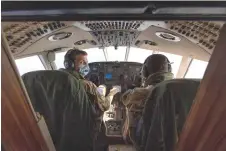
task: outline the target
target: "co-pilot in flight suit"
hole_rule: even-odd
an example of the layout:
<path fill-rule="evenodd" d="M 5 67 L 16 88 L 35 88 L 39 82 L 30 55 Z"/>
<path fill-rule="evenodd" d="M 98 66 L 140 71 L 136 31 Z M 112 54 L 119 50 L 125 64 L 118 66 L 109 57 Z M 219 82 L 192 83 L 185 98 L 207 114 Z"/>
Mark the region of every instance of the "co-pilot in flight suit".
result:
<path fill-rule="evenodd" d="M 137 124 L 140 119 L 142 112 L 142 111 L 144 107 L 145 99 L 151 94 L 152 90 L 156 84 L 161 82 L 165 80 L 173 79 L 173 74 L 169 72 L 159 72 L 149 76 L 145 81 L 144 86 L 143 88 L 136 88 L 132 90 L 129 90 L 123 94 L 122 99 L 123 104 L 126 106 L 127 113 L 127 118 L 124 125 L 123 135 L 124 139 L 127 139 L 129 135 L 130 138 L 129 139 L 135 143 L 134 141 L 135 141 L 130 130 L 138 126 L 137 125 Z M 135 115 L 134 113 L 139 113 Z"/>

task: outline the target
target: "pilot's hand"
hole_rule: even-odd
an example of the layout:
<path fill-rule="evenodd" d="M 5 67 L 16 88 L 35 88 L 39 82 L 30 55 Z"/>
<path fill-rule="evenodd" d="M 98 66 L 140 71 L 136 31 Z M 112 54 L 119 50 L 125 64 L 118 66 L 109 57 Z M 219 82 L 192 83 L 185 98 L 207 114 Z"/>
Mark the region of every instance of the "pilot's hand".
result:
<path fill-rule="evenodd" d="M 121 86 L 113 86 L 113 87 L 110 91 L 108 95 L 111 96 L 113 96 L 119 92 L 121 92 Z"/>
<path fill-rule="evenodd" d="M 99 85 L 97 88 L 98 92 L 102 95 L 105 96 L 106 94 L 106 86 L 104 85 Z"/>
<path fill-rule="evenodd" d="M 132 87 L 133 86 L 133 82 L 132 78 L 128 77 L 126 79 L 125 77 L 125 81 L 124 85 L 126 89 L 128 89 Z"/>

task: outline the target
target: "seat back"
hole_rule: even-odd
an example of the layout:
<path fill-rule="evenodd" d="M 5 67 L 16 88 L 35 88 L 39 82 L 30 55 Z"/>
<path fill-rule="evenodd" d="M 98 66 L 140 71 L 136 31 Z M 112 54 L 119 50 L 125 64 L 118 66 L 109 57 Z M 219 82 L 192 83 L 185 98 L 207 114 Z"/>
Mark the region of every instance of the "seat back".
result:
<path fill-rule="evenodd" d="M 200 83 L 200 80 L 188 79 L 174 79 L 172 80 L 168 80 L 160 83 L 155 86 L 152 92 L 146 101 L 145 107 L 143 113 L 143 127 L 142 150 L 149 151 L 147 150 L 164 151 L 173 151 L 174 148 L 184 124 L 187 116 L 189 112 L 197 91 L 198 87 Z"/>
<path fill-rule="evenodd" d="M 57 151 L 85 150 L 86 151 L 91 150 L 93 141 L 93 130 L 95 122 L 95 110 L 87 96 L 83 86 L 81 82 L 71 75 L 65 72 L 61 71 L 38 71 L 27 73 L 21 77 L 22 78 L 35 111 L 40 113 L 45 119 L 47 125 L 54 144 Z"/>

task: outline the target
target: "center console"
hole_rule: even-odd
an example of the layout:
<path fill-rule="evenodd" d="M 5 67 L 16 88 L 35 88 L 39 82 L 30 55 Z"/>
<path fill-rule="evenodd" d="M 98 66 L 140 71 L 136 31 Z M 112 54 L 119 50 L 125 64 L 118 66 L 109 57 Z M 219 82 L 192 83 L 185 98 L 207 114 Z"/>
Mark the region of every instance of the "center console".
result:
<path fill-rule="evenodd" d="M 119 93 L 115 95 L 110 106 L 109 110 L 104 113 L 103 119 L 105 124 L 106 130 L 106 136 L 111 137 L 121 137 L 122 135 L 122 129 L 124 122 L 125 114 L 125 108 L 120 101 L 121 93 Z"/>
<path fill-rule="evenodd" d="M 122 137 L 122 130 L 124 122 L 125 116 L 125 108 L 123 104 L 121 102 L 121 95 L 127 90 L 128 90 L 129 86 L 132 85 L 134 77 L 140 75 L 140 72 L 142 64 L 138 63 L 130 62 L 97 62 L 93 63 L 88 64 L 90 68 L 90 72 L 87 77 L 87 78 L 98 86 L 98 85 L 102 84 L 106 85 L 107 89 L 107 94 L 111 88 L 116 85 L 121 86 L 121 93 L 116 94 L 113 99 L 109 110 L 104 113 L 103 119 L 105 124 L 106 130 L 106 135 L 109 137 Z"/>

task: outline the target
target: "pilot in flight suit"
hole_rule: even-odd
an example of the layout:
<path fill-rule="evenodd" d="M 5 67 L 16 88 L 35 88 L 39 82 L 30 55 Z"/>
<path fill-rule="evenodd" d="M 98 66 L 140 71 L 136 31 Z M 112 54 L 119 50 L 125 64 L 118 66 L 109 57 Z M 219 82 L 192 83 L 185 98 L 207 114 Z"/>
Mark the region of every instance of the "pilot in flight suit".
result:
<path fill-rule="evenodd" d="M 165 80 L 168 80 L 173 78 L 173 73 L 171 73 L 171 65 L 167 57 L 161 54 L 153 54 L 146 58 L 146 59 L 143 65 L 141 73 L 142 74 L 143 82 L 143 87 L 141 88 L 135 88 L 131 90 L 129 90 L 123 94 L 122 99 L 123 104 L 126 106 L 127 114 L 127 118 L 124 125 L 123 136 L 126 140 L 129 136 L 129 139 L 134 143 L 136 142 L 135 141 L 132 135 L 133 135 L 130 131 L 131 127 L 132 128 L 138 129 L 137 124 L 140 119 L 145 102 L 145 99 L 150 95 L 153 88 L 156 84 L 161 82 Z M 138 113 L 139 114 L 134 114 L 134 113 Z"/>
<path fill-rule="evenodd" d="M 84 51 L 76 49 L 71 49 L 66 53 L 64 63 L 65 69 L 62 70 L 68 72 L 78 79 L 81 80 L 84 85 L 86 91 L 88 96 L 90 99 L 96 106 L 99 110 L 100 110 L 101 114 L 105 111 L 109 109 L 111 101 L 111 96 L 113 96 L 120 91 L 118 90 L 120 89 L 112 89 L 109 94 L 105 97 L 105 94 L 98 91 L 98 87 L 92 82 L 85 79 L 84 76 L 85 76 L 89 73 L 89 69 L 87 57 L 88 54 Z"/>
<path fill-rule="evenodd" d="M 88 62 L 87 57 L 87 53 L 84 51 L 76 49 L 71 49 L 66 53 L 64 63 L 65 69 L 61 70 L 71 74 L 76 78 L 81 81 L 84 86 L 86 92 L 95 109 L 96 115 L 94 121 L 95 119 L 95 125 L 94 130 L 95 135 L 93 147 L 95 148 L 96 144 L 95 142 L 99 133 L 101 130 L 103 120 L 102 120 L 104 112 L 108 110 L 110 106 L 113 96 L 120 91 L 120 89 L 116 87 L 112 88 L 107 96 L 105 96 L 106 91 L 106 87 L 102 85 L 98 87 L 92 82 L 85 79 L 84 77 L 88 74 L 89 70 Z"/>

